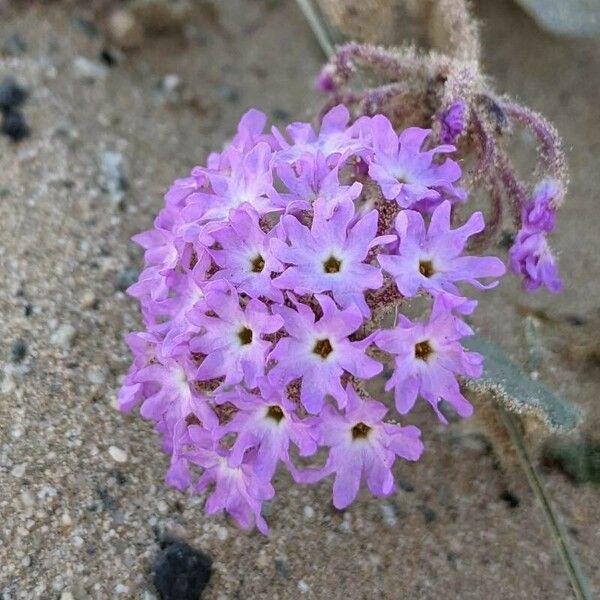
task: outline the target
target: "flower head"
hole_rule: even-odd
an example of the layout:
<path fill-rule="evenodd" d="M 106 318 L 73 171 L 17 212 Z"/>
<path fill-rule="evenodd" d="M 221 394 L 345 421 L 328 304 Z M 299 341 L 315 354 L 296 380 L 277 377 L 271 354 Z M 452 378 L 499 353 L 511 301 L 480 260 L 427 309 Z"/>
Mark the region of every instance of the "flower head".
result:
<path fill-rule="evenodd" d="M 473 332 L 457 315 L 470 314 L 478 303 L 457 287 L 464 283 L 479 289 L 494 287 L 505 266 L 495 257 L 467 255 L 469 238 L 481 232 L 480 241 L 499 224 L 496 211 L 486 232 L 481 213 L 473 213 L 463 226 L 451 229 L 455 202 L 466 198 L 459 186 L 460 164 L 445 157 L 455 146 L 427 146 L 429 130 L 412 127 L 397 133 L 384 115 L 363 116 L 352 122 L 344 105 L 328 111 L 317 129 L 306 123 L 292 123 L 283 135 L 275 128 L 269 134 L 264 113 L 251 109 L 242 117 L 232 141 L 171 186 L 152 229 L 132 238 L 144 249 L 144 269 L 127 292 L 140 302 L 144 330 L 126 337 L 134 358 L 117 397 L 123 411 L 137 407 L 161 437 L 161 448 L 170 457 L 165 479 L 170 486 L 191 492 L 207 492 L 206 513 L 227 513 L 243 527 L 267 533 L 267 524 L 261 513 L 263 502 L 273 498 L 276 469 L 285 468 L 298 483 L 312 483 L 332 474 L 334 506 L 344 509 L 354 500 L 362 481 L 376 497 L 390 494 L 394 488 L 393 466 L 397 458 L 416 461 L 424 450 L 418 428 L 397 424 L 398 413 L 407 414 L 419 396 L 431 405 L 440 420 L 446 421 L 439 405 L 443 400 L 465 417 L 473 410 L 460 391 L 458 378 L 480 376 L 482 356 L 462 349 L 461 338 Z M 542 181 L 522 208 L 521 229 L 510 252 L 511 268 L 525 276 L 525 288 L 558 287 L 555 263 L 546 242 L 563 191 L 556 181 Z M 456 102 L 440 116 L 442 141 L 451 141 L 464 130 L 464 107 Z M 386 376 L 386 390 L 393 390 L 395 408 L 362 396 L 370 379 Z M 432 300 L 431 313 L 411 322 L 404 314 L 404 300 L 423 292 Z M 319 449 L 328 455 L 323 467 L 313 465 Z M 298 456 L 311 465 L 297 466 Z"/>

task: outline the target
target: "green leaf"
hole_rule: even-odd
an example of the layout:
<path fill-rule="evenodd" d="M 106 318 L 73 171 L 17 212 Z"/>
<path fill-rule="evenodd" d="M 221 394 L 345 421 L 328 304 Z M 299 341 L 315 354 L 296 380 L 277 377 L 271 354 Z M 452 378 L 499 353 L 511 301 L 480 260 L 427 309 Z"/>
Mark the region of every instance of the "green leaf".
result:
<path fill-rule="evenodd" d="M 527 373 L 510 360 L 506 354 L 496 345 L 483 337 L 476 335 L 465 339 L 463 343 L 467 349 L 478 352 L 484 356 L 484 369 L 482 377 L 476 380 L 466 380 L 465 385 L 470 391 L 489 393 L 509 411 L 518 414 L 530 414 L 538 417 L 551 431 L 572 431 L 581 423 L 581 411 L 572 403 L 555 394 L 540 382 L 532 380 Z"/>

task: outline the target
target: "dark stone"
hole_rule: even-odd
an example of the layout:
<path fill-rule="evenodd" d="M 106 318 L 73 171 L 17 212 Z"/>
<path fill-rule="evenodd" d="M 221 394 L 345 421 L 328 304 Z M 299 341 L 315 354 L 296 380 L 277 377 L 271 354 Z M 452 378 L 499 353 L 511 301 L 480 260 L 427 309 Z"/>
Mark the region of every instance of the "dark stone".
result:
<path fill-rule="evenodd" d="M 510 491 L 506 490 L 500 494 L 500 499 L 507 503 L 510 508 L 517 508 L 520 504 L 520 499 Z"/>
<path fill-rule="evenodd" d="M 176 542 L 167 546 L 159 552 L 154 561 L 151 572 L 153 582 L 162 600 L 198 600 L 209 581 L 212 573 L 211 567 L 212 561 L 207 555 L 195 549 L 183 542 Z"/>
<path fill-rule="evenodd" d="M 275 109 L 272 111 L 272 115 L 275 120 L 282 121 L 288 121 L 290 118 L 290 113 L 287 111 L 283 109 Z"/>
<path fill-rule="evenodd" d="M 13 345 L 11 349 L 11 355 L 12 361 L 16 363 L 22 361 L 25 357 L 27 353 L 27 346 L 23 340 L 17 340 Z"/>
<path fill-rule="evenodd" d="M 437 515 L 435 511 L 427 505 L 423 504 L 417 507 L 423 515 L 425 523 L 429 524 L 433 522 L 437 519 Z"/>
<path fill-rule="evenodd" d="M 29 303 L 27 303 L 24 307 L 24 315 L 27 317 L 31 316 L 33 312 L 33 306 Z"/>
<path fill-rule="evenodd" d="M 121 292 L 125 292 L 131 285 L 137 281 L 138 275 L 137 270 L 130 268 L 126 268 L 117 273 L 114 281 L 114 285 L 116 290 Z"/>
<path fill-rule="evenodd" d="M 0 83 L 0 109 L 4 112 L 18 107 L 24 103 L 28 96 L 28 91 L 16 81 L 15 77 L 9 76 L 3 79 Z"/>
<path fill-rule="evenodd" d="M 285 560 L 279 559 L 274 559 L 274 563 L 275 569 L 278 574 L 285 579 L 289 579 L 290 575 L 289 565 Z"/>
<path fill-rule="evenodd" d="M 239 91 L 235 88 L 227 84 L 222 84 L 217 88 L 217 92 L 220 98 L 227 101 L 232 103 L 236 103 L 239 99 Z"/>
<path fill-rule="evenodd" d="M 117 58 L 113 52 L 108 48 L 104 48 L 100 53 L 99 57 L 102 62 L 106 65 L 110 67 L 115 66 L 118 62 Z"/>
<path fill-rule="evenodd" d="M 414 485 L 410 482 L 406 480 L 404 480 L 400 478 L 401 479 L 397 479 L 397 484 L 399 488 L 406 492 L 410 493 L 415 491 L 415 489 Z"/>
<path fill-rule="evenodd" d="M 2 54 L 9 56 L 18 56 L 23 54 L 27 51 L 27 46 L 25 40 L 17 33 L 10 36 L 2 43 L 1 50 Z"/>
<path fill-rule="evenodd" d="M 4 113 L 2 124 L 0 129 L 1 133 L 5 134 L 14 141 L 17 142 L 29 136 L 30 134 L 30 130 L 23 115 L 19 110 L 13 109 Z"/>

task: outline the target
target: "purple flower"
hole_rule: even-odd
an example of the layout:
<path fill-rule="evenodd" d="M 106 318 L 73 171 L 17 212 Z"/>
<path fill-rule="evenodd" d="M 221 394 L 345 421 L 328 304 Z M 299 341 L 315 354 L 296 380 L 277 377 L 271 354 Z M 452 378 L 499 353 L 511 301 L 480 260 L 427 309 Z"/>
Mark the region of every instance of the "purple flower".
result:
<path fill-rule="evenodd" d="M 190 341 L 190 351 L 205 355 L 194 377 L 201 381 L 225 377 L 223 385 L 228 386 L 244 381 L 251 388 L 256 386 L 257 378 L 263 375 L 266 364 L 266 357 L 272 344 L 264 339 L 264 335 L 271 334 L 281 328 L 283 321 L 279 315 L 272 315 L 264 304 L 256 299 L 251 299 L 242 310 L 237 290 L 222 280 L 206 286 L 206 295 L 201 306 L 191 313 L 189 317 L 193 324 L 202 328 L 202 333 Z M 215 316 L 209 315 L 211 311 Z"/>
<path fill-rule="evenodd" d="M 354 128 L 348 126 L 350 116 L 347 108 L 340 104 L 325 114 L 322 120 L 319 134 L 316 134 L 311 124 L 298 122 L 286 126 L 286 132 L 292 141 L 291 145 L 277 128 L 273 127 L 272 132 L 279 144 L 281 149 L 278 153 L 278 159 L 292 163 L 306 155 L 315 156 L 319 153 L 327 157 L 339 157 L 359 152 L 363 147 L 359 140 L 355 138 Z"/>
<path fill-rule="evenodd" d="M 380 114 L 371 119 L 372 129 L 373 156 L 369 166 L 369 174 L 380 186 L 384 197 L 389 200 L 396 200 L 401 207 L 407 208 L 421 201 L 429 201 L 441 199 L 443 194 L 451 198 L 464 199 L 464 192 L 453 185 L 461 177 L 461 170 L 458 164 L 449 158 L 439 164 L 432 162 L 436 154 L 453 152 L 455 148 L 450 145 L 441 145 L 422 153 L 421 147 L 431 130 L 413 127 L 406 129 L 397 135 L 388 119 Z"/>
<path fill-rule="evenodd" d="M 464 100 L 458 100 L 446 108 L 439 117 L 441 129 L 440 134 L 440 141 L 444 144 L 453 144 L 458 136 L 463 133 L 465 126 L 465 116 L 466 108 Z"/>
<path fill-rule="evenodd" d="M 218 419 L 211 406 L 208 398 L 194 392 L 184 401 L 172 403 L 162 417 L 156 424 L 156 429 L 162 436 L 162 450 L 171 456 L 171 462 L 164 479 L 168 484 L 181 490 L 187 489 L 192 484 L 192 479 L 188 464 L 188 460 L 185 455 L 192 441 L 189 434 L 189 426 L 192 422 L 201 429 L 207 441 L 213 439 L 213 432 L 218 425 Z"/>
<path fill-rule="evenodd" d="M 380 331 L 375 339 L 375 345 L 394 356 L 395 370 L 386 384 L 386 390 L 394 389 L 396 407 L 400 414 L 405 414 L 413 407 L 418 394 L 432 406 L 440 421 L 447 422 L 438 406 L 441 398 L 453 407 L 459 415 L 464 417 L 472 415 L 472 406 L 461 393 L 456 378 L 459 375 L 475 378 L 480 377 L 482 370 L 482 356 L 473 352 L 465 352 L 459 341 L 462 337 L 473 334 L 472 330 L 463 322 L 448 311 L 443 301 L 435 301 L 429 322 L 412 322 L 404 316 L 400 314 L 398 326 L 391 330 Z"/>
<path fill-rule="evenodd" d="M 208 180 L 203 172 L 201 167 L 194 167 L 188 177 L 175 180 L 165 195 L 165 205 L 174 208 L 180 208 L 185 205 L 186 200 L 190 195 L 203 189 L 207 185 Z"/>
<path fill-rule="evenodd" d="M 346 394 L 339 380 L 345 371 L 357 377 L 368 379 L 379 373 L 383 369 L 381 364 L 364 353 L 371 342 L 371 336 L 359 341 L 351 341 L 347 338 L 360 327 L 363 321 L 361 313 L 356 306 L 351 306 L 343 310 L 339 310 L 332 299 L 324 295 L 315 295 L 324 314 L 317 322 L 312 310 L 306 305 L 296 302 L 296 310 L 283 306 L 275 306 L 274 311 L 283 317 L 285 330 L 289 337 L 281 338 L 270 354 L 268 359 L 278 361 L 268 374 L 269 380 L 273 386 L 281 388 L 296 379 L 301 378 L 300 400 L 307 411 L 316 415 L 323 406 L 325 395 L 329 394 L 335 398 L 339 406 L 343 407 L 346 402 Z"/>
<path fill-rule="evenodd" d="M 517 236 L 515 242 L 509 252 L 509 259 L 511 268 L 514 273 L 523 276 L 523 289 L 529 292 L 533 292 L 543 285 L 552 293 L 557 293 L 562 289 L 563 284 L 559 276 L 555 258 L 546 240 L 546 236 L 542 233 L 536 233 L 528 234 L 522 230 Z"/>
<path fill-rule="evenodd" d="M 343 307 L 357 306 L 365 317 L 371 314 L 364 297 L 364 289 L 378 289 L 384 281 L 380 269 L 365 262 L 369 249 L 376 245 L 393 241 L 395 236 L 376 237 L 378 217 L 378 212 L 374 209 L 350 227 L 355 211 L 353 201 L 345 200 L 327 221 L 317 206 L 315 206 L 314 218 L 310 230 L 291 215 L 283 217 L 283 226 L 289 241 L 289 246 L 278 239 L 273 239 L 271 245 L 274 255 L 283 263 L 291 265 L 272 282 L 279 289 L 292 290 L 299 294 L 331 291 L 335 300 Z"/>
<path fill-rule="evenodd" d="M 215 262 L 220 268 L 214 275 L 214 279 L 224 279 L 236 286 L 238 290 L 254 298 L 264 296 L 276 302 L 282 302 L 283 298 L 281 291 L 274 287 L 272 283 L 272 274 L 279 272 L 283 269 L 282 265 L 273 255 L 269 247 L 270 241 L 274 236 L 275 230 L 265 233 L 259 225 L 256 214 L 242 209 L 231 212 L 228 226 L 216 231 L 211 234 L 214 240 L 220 244 L 220 249 L 209 249 L 210 254 Z"/>
<path fill-rule="evenodd" d="M 211 189 L 206 192 L 197 192 L 182 211 L 182 218 L 188 223 L 201 223 L 209 221 L 226 219 L 230 210 L 247 205 L 253 209 L 260 215 L 282 209 L 275 202 L 277 198 L 272 183 L 271 160 L 272 152 L 268 142 L 258 142 L 247 154 L 232 146 L 221 155 L 221 163 L 225 163 L 221 169 L 205 169 L 204 172 L 210 183 Z"/>
<path fill-rule="evenodd" d="M 330 405 L 325 406 L 316 425 L 319 444 L 330 448 L 326 463 L 322 469 L 298 471 L 294 475 L 299 482 L 312 483 L 335 472 L 333 488 L 333 504 L 338 509 L 343 509 L 352 503 L 356 496 L 362 479 L 364 478 L 371 493 L 376 496 L 387 496 L 394 490 L 394 480 L 391 469 L 397 457 L 412 461 L 418 460 L 423 450 L 419 429 L 413 426 L 402 427 L 395 424 L 382 422 L 388 408 L 383 404 L 369 399 L 361 399 L 349 384 L 347 390 L 348 401 L 343 415 Z"/>
<path fill-rule="evenodd" d="M 280 197 L 284 200 L 288 213 L 300 210 L 309 210 L 318 198 L 320 206 L 324 209 L 325 215 L 328 219 L 337 206 L 347 200 L 355 200 L 360 194 L 362 190 L 362 184 L 356 181 L 350 185 L 341 185 L 339 179 L 339 164 L 330 169 L 323 154 L 318 153 L 314 156 L 306 155 L 296 161 L 293 166 L 284 161 L 276 161 L 276 168 L 277 174 L 290 193 L 280 193 Z"/>
<path fill-rule="evenodd" d="M 553 231 L 555 227 L 556 208 L 560 197 L 563 193 L 562 185 L 558 181 L 551 179 L 546 179 L 537 184 L 533 191 L 531 200 L 522 210 L 522 228 L 525 228 L 531 232 L 544 232 L 549 233 Z"/>
<path fill-rule="evenodd" d="M 187 459 L 205 469 L 195 486 L 196 491 L 201 492 L 213 483 L 214 489 L 207 499 L 205 506 L 206 513 L 210 515 L 224 511 L 231 515 L 242 528 L 249 529 L 255 523 L 260 532 L 266 535 L 269 529 L 261 514 L 262 502 L 271 499 L 274 495 L 274 490 L 271 484 L 255 475 L 253 465 L 255 453 L 248 453 L 244 458 L 241 465 L 234 467 L 230 466 L 226 450 L 219 448 L 215 449 L 202 447 L 207 442 L 200 427 L 190 426 L 190 438 L 197 446 L 186 455 Z"/>
<path fill-rule="evenodd" d="M 145 397 L 140 409 L 141 416 L 156 421 L 161 420 L 174 403 L 186 407 L 191 406 L 193 394 L 192 384 L 195 368 L 188 355 L 186 347 L 182 346 L 174 351 L 172 356 L 156 355 L 151 363 L 139 369 L 133 378 L 133 382 L 147 384 L 151 390 Z"/>
<path fill-rule="evenodd" d="M 284 397 L 264 379 L 259 383 L 260 395 L 251 394 L 238 387 L 234 392 L 222 394 L 217 397 L 217 403 L 230 402 L 239 410 L 228 423 L 219 428 L 218 435 L 237 434 L 229 458 L 229 464 L 234 467 L 241 464 L 247 451 L 255 447 L 256 455 L 253 464 L 254 471 L 259 478 L 270 481 L 274 473 L 279 460 L 290 466 L 289 447 L 291 442 L 297 446 L 302 457 L 315 453 L 316 445 L 307 422 L 300 419 L 294 414 L 295 404 Z"/>
<path fill-rule="evenodd" d="M 410 210 L 401 211 L 396 218 L 396 229 L 400 242 L 396 253 L 387 255 L 381 254 L 377 258 L 383 269 L 393 277 L 400 292 L 407 297 L 412 297 L 422 290 L 435 294 L 444 293 L 459 294 L 456 283 L 465 282 L 479 289 L 488 289 L 496 286 L 498 282 L 494 281 L 487 285 L 480 283 L 477 279 L 501 276 L 505 271 L 504 263 L 495 257 L 461 256 L 469 237 L 481 231 L 484 226 L 483 218 L 480 212 L 474 213 L 464 225 L 455 229 L 450 228 L 451 203 L 445 200 L 433 212 L 429 226 L 426 231 L 424 220 L 420 213 Z"/>
<path fill-rule="evenodd" d="M 522 208 L 521 219 L 521 228 L 517 235 L 514 243 L 509 252 L 509 260 L 512 271 L 516 274 L 523 276 L 523 288 L 531 293 L 543 285 L 551 292 L 555 293 L 561 290 L 563 285 L 558 275 L 558 271 L 555 259 L 546 240 L 546 234 L 554 231 L 556 207 L 563 192 L 562 187 L 558 181 L 546 179 L 539 183 L 535 188 L 532 195 L 531 201 Z"/>
<path fill-rule="evenodd" d="M 136 381 L 136 376 L 139 370 L 148 365 L 155 359 L 160 340 L 156 334 L 144 332 L 132 332 L 126 336 L 125 340 L 134 357 L 131 365 L 118 393 L 117 400 L 119 411 L 128 412 L 142 400 L 145 396 L 145 384 L 141 382 Z"/>

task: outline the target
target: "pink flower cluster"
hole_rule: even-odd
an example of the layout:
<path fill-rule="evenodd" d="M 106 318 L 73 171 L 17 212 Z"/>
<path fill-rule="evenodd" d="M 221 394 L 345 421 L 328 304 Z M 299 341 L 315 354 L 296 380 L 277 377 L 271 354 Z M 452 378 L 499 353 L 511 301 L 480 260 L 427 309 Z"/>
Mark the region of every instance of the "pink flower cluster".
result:
<path fill-rule="evenodd" d="M 472 312 L 477 302 L 462 295 L 459 284 L 485 289 L 493 287 L 506 268 L 498 258 L 465 255 L 466 242 L 485 227 L 481 213 L 474 213 L 462 226 L 451 227 L 453 205 L 465 200 L 459 164 L 446 156 L 456 149 L 449 144 L 435 145 L 428 130 L 412 127 L 397 134 L 385 116 L 363 117 L 350 124 L 348 111 L 340 104 L 325 115 L 318 133 L 307 123 L 293 123 L 282 131 L 265 132 L 266 117 L 254 109 L 245 114 L 229 146 L 171 186 L 153 229 L 133 238 L 145 251 L 145 268 L 128 293 L 140 301 L 145 330 L 126 337 L 134 358 L 118 398 L 123 411 L 139 405 L 142 416 L 153 421 L 171 458 L 166 480 L 172 487 L 199 492 L 209 489 L 205 507 L 208 514 L 225 511 L 243 527 L 268 531 L 260 506 L 275 495 L 272 480 L 278 466 L 286 468 L 297 483 L 310 483 L 333 476 L 333 505 L 341 509 L 353 502 L 362 481 L 375 496 L 389 495 L 394 489 L 393 466 L 397 458 L 415 462 L 424 450 L 418 428 L 397 422 L 422 398 L 443 423 L 442 400 L 462 416 L 471 415 L 472 407 L 460 391 L 457 377 L 479 377 L 483 358 L 462 348 L 460 339 L 473 333 L 461 317 Z M 384 314 L 393 315 L 405 300 L 419 295 L 431 299 L 429 317 L 412 321 L 400 313 L 391 328 L 383 328 Z M 384 362 L 390 365 L 386 387 L 395 398 L 395 412 L 366 394 L 363 383 L 384 373 Z M 532 226 L 547 230 L 541 216 L 536 204 L 527 213 Z M 515 250 L 511 258 L 530 273 L 529 261 Z M 306 466 L 308 458 L 320 450 L 317 465 Z"/>

